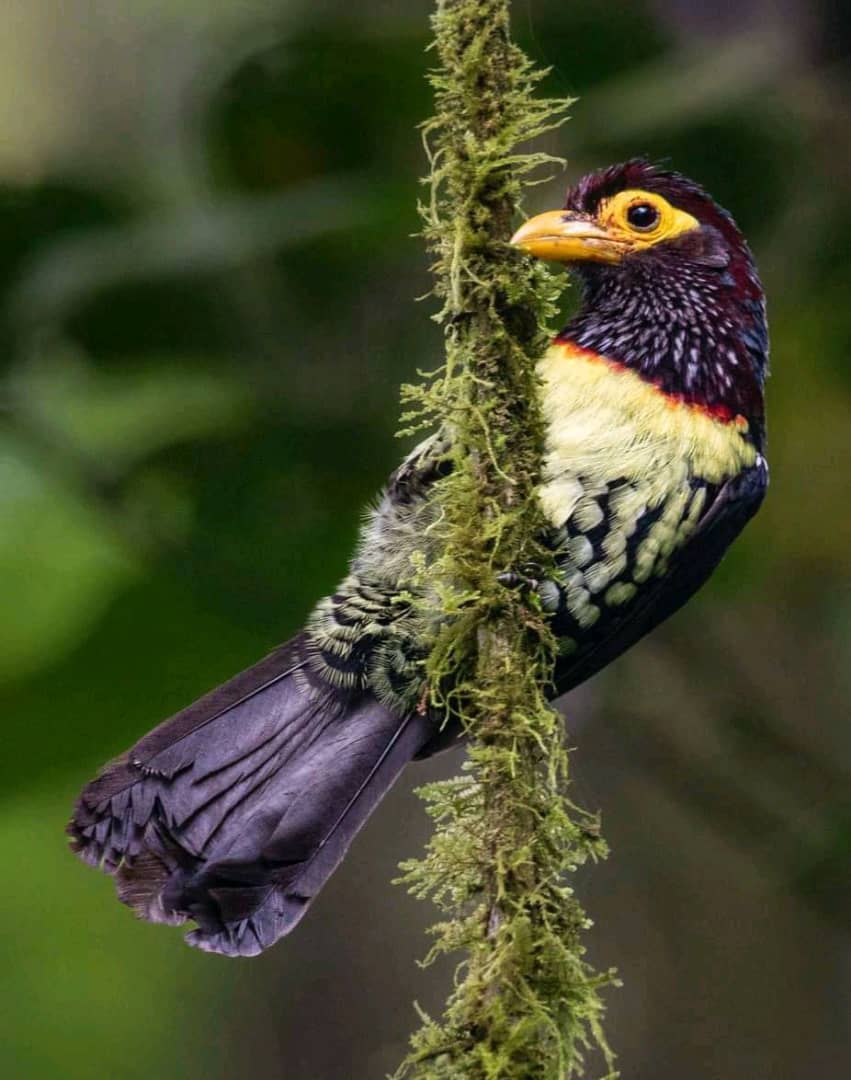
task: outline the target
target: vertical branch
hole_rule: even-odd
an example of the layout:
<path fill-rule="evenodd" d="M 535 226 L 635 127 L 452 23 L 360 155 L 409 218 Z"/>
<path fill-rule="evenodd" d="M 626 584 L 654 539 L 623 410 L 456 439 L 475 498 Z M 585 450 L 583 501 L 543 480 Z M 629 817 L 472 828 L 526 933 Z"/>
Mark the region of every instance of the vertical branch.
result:
<path fill-rule="evenodd" d="M 566 801 L 568 762 L 560 719 L 546 701 L 557 646 L 541 611 L 526 594 L 500 586 L 497 574 L 531 563 L 552 572 L 552 553 L 540 542 L 547 528 L 536 496 L 544 435 L 534 363 L 547 345 L 546 322 L 553 316 L 557 289 L 547 269 L 508 246 L 525 178 L 548 157 L 518 152 L 517 146 L 562 122 L 568 102 L 542 100 L 533 95 L 541 76 L 509 38 L 509 0 L 439 0 L 433 22 L 440 68 L 432 74 L 437 114 L 424 128 L 432 166 L 430 203 L 423 210 L 446 341 L 446 366 L 424 385 L 406 390 L 418 413 L 451 431 L 453 470 L 436 488 L 438 559 L 424 571 L 440 599 L 440 628 L 427 666 L 434 702 L 462 720 L 472 739 L 464 776 L 423 790 L 438 827 L 422 861 L 405 864 L 405 880 L 417 896 L 431 896 L 448 915 L 436 928 L 432 956 L 462 948 L 467 953 L 442 1021 L 424 1020 L 398 1076 L 423 1080 L 567 1078 L 581 1072 L 583 1050 L 596 1041 L 612 1064 L 600 1026 L 600 986 L 612 977 L 595 975 L 585 960 L 581 937 L 588 922 L 564 877 L 585 859 L 605 853 L 595 820 Z"/>

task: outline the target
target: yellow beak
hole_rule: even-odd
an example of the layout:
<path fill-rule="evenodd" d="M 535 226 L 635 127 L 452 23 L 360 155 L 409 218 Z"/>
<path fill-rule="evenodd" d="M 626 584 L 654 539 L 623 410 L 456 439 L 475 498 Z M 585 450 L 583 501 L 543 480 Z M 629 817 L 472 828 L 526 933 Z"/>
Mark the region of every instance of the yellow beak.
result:
<path fill-rule="evenodd" d="M 513 236 L 510 242 L 537 258 L 565 263 L 577 261 L 619 262 L 629 249 L 629 239 L 626 235 L 601 227 L 592 219 L 571 211 L 562 210 L 543 213 L 527 221 Z"/>

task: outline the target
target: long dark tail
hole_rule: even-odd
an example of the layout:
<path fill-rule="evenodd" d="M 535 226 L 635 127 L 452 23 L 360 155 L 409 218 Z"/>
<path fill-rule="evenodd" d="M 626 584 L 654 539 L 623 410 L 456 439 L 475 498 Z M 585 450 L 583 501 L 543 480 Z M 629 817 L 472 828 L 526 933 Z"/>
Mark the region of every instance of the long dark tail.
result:
<path fill-rule="evenodd" d="M 119 898 L 149 921 L 175 923 L 191 919 L 198 923 L 186 941 L 201 949 L 233 956 L 257 955 L 293 927 L 348 849 L 350 843 L 406 763 L 414 757 L 434 732 L 432 723 L 418 715 L 399 718 L 366 693 L 349 694 L 329 687 L 311 673 L 305 660 L 303 637 L 298 637 L 161 725 L 106 768 L 81 794 L 68 830 L 75 850 L 88 862 L 115 876 Z"/>

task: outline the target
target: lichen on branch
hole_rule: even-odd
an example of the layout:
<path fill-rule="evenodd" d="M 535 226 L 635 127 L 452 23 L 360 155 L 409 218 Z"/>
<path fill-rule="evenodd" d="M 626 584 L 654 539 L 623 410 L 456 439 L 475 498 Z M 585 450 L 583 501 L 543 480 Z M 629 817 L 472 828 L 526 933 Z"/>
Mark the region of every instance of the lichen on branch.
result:
<path fill-rule="evenodd" d="M 442 1020 L 426 1018 L 397 1077 L 409 1080 L 562 1080 L 582 1073 L 584 1051 L 595 1044 L 602 1049 L 610 1077 L 615 1075 L 601 1026 L 601 988 L 613 975 L 595 973 L 586 961 L 581 937 L 589 923 L 566 878 L 580 863 L 606 853 L 596 819 L 567 800 L 568 760 L 561 719 L 547 701 L 557 646 L 544 615 L 527 593 L 500 585 L 497 575 L 529 564 L 553 572 L 553 554 L 542 541 L 547 529 L 537 497 L 544 434 L 535 365 L 546 346 L 559 289 L 548 269 L 509 246 L 523 188 L 551 157 L 522 150 L 523 144 L 562 123 L 570 102 L 535 97 L 542 75 L 510 39 L 509 0 L 439 0 L 433 20 L 438 66 L 432 75 L 436 114 L 423 128 L 431 166 L 430 197 L 422 209 L 446 344 L 446 365 L 406 393 L 408 429 L 428 423 L 451 433 L 452 471 L 434 487 L 439 510 L 431 533 L 440 557 L 424 571 L 441 604 L 440 630 L 426 666 L 433 706 L 461 719 L 470 736 L 468 762 L 461 778 L 427 786 L 422 792 L 437 827 L 423 859 L 403 865 L 404 880 L 417 896 L 432 898 L 444 912 L 430 957 L 462 949 L 466 955 Z"/>

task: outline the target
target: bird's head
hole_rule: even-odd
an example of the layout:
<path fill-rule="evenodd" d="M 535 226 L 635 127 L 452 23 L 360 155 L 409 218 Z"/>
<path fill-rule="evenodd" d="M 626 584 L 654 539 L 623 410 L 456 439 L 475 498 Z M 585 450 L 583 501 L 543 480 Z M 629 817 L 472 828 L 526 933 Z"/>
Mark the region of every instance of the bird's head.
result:
<path fill-rule="evenodd" d="M 757 436 L 762 430 L 762 388 L 767 365 L 768 345 L 763 291 L 749 247 L 732 217 L 693 181 L 639 158 L 586 176 L 568 191 L 565 208 L 531 218 L 517 232 L 511 242 L 536 257 L 567 264 L 586 285 L 583 309 L 561 335 L 616 362 L 629 366 L 665 391 L 689 403 L 746 417 Z"/>

